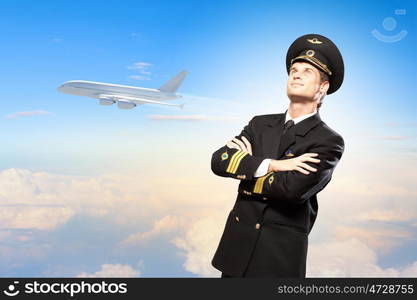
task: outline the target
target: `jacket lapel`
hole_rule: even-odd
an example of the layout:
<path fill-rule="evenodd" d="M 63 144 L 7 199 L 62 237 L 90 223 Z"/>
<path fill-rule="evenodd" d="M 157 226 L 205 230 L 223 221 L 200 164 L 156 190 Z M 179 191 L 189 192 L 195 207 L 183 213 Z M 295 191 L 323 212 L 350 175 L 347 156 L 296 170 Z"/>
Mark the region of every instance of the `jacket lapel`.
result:
<path fill-rule="evenodd" d="M 312 129 L 322 122 L 318 111 L 316 114 L 300 122 L 295 125 L 295 132 L 297 136 L 304 136 Z"/>
<path fill-rule="evenodd" d="M 282 133 L 285 118 L 285 114 L 278 114 L 269 122 L 266 128 L 262 134 L 262 143 L 265 156 L 269 158 L 276 158 L 276 154 L 278 151 Z"/>
<path fill-rule="evenodd" d="M 294 144 L 295 144 L 296 140 L 296 136 L 304 136 L 313 128 L 321 122 L 321 118 L 318 112 L 316 114 L 298 123 L 291 128 L 289 130 L 286 135 L 282 138 L 280 138 L 280 140 L 281 144 L 279 145 L 278 158 L 281 158 L 285 151 Z M 280 135 L 282 132 L 281 130 Z"/>

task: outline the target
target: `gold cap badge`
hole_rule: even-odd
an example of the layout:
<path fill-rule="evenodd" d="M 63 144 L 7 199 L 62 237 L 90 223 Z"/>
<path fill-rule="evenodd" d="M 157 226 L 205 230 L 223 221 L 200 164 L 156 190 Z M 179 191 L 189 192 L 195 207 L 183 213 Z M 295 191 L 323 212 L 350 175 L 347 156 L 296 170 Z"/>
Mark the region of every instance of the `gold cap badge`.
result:
<path fill-rule="evenodd" d="M 310 51 L 309 49 L 306 53 L 306 55 L 312 57 L 310 56 L 314 56 L 315 52 L 315 51 L 310 49 Z"/>
<path fill-rule="evenodd" d="M 312 38 L 314 39 L 307 39 L 307 41 L 313 44 L 320 44 L 324 43 L 322 42 L 316 38 Z"/>

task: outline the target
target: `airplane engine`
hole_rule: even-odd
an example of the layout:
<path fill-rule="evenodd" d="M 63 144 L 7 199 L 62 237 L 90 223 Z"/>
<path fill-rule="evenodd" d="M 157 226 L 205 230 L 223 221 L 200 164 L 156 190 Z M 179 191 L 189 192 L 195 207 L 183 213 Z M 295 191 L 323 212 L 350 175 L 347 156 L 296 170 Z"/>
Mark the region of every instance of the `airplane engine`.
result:
<path fill-rule="evenodd" d="M 115 103 L 115 101 L 111 100 L 113 99 L 102 98 L 100 99 L 99 100 L 99 104 L 102 105 L 111 105 Z"/>
<path fill-rule="evenodd" d="M 123 100 L 118 100 L 118 103 L 117 104 L 119 109 L 131 109 L 135 107 L 137 105 L 134 103 L 129 101 Z"/>

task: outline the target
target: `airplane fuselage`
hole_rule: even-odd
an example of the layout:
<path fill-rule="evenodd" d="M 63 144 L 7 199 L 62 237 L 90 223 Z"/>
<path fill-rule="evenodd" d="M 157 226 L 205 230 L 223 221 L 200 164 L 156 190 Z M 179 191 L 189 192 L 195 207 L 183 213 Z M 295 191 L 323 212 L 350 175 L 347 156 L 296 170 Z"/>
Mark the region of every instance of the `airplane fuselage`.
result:
<path fill-rule="evenodd" d="M 62 84 L 58 89 L 59 91 L 67 94 L 83 96 L 99 99 L 103 97 L 103 95 L 109 96 L 114 95 L 114 96 L 123 95 L 131 97 L 138 97 L 142 99 L 161 101 L 162 100 L 171 100 L 180 98 L 180 96 L 173 93 L 166 93 L 159 90 L 155 89 L 136 87 L 105 83 L 96 82 L 79 80 L 75 80 L 71 81 L 68 81 Z"/>
<path fill-rule="evenodd" d="M 175 93 L 188 73 L 185 70 L 180 72 L 161 86 L 159 89 L 155 89 L 106 83 L 80 80 L 72 80 L 64 83 L 58 87 L 58 91 L 68 94 L 89 97 L 97 99 L 100 105 L 110 106 L 116 103 L 118 108 L 123 109 L 131 109 L 137 106 L 145 104 L 149 104 L 169 106 L 176 106 L 182 109 L 185 103 L 181 104 L 170 103 L 164 100 L 173 100 L 183 97 Z"/>

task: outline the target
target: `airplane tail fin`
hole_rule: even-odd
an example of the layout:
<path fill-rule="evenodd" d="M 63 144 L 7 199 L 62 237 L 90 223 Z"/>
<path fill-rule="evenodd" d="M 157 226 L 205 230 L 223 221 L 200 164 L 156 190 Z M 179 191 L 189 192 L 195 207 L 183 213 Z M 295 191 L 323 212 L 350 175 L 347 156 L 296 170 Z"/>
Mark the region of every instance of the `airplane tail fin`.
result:
<path fill-rule="evenodd" d="M 179 87 L 186 76 L 188 72 L 184 70 L 185 71 L 182 71 L 162 85 L 159 89 L 162 92 L 171 93 L 175 93 Z"/>

